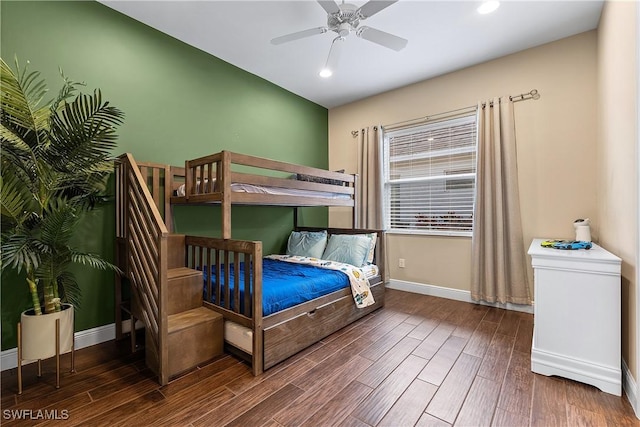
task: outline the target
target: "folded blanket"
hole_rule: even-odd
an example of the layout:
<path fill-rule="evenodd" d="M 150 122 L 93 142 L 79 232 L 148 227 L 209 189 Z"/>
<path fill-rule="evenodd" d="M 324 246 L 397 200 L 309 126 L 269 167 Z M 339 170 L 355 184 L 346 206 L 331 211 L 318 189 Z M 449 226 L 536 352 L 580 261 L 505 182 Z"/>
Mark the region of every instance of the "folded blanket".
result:
<path fill-rule="evenodd" d="M 358 308 L 363 308 L 376 303 L 370 290 L 368 279 L 361 269 L 349 264 L 342 263 L 307 257 L 291 255 L 269 255 L 264 258 L 294 263 L 304 264 L 326 269 L 340 271 L 348 276 L 351 287 L 352 293 L 355 303 Z"/>

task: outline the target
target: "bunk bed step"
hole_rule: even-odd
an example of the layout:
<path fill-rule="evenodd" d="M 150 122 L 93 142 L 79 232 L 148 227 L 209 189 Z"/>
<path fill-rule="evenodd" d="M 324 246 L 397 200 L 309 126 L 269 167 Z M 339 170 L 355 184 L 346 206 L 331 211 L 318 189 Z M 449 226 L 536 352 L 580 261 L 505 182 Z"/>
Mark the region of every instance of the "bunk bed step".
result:
<path fill-rule="evenodd" d="M 204 307 L 200 307 L 168 316 L 168 330 L 169 352 L 168 361 L 170 377 L 180 374 L 216 357 L 223 353 L 223 319 L 221 315 Z"/>
<path fill-rule="evenodd" d="M 211 322 L 216 323 L 219 321 L 221 323 L 223 318 L 222 315 L 205 307 L 200 307 L 168 316 L 168 332 L 170 335 L 198 325 Z"/>
<path fill-rule="evenodd" d="M 203 306 L 202 305 L 203 291 L 203 277 L 201 271 L 183 267 L 169 269 L 167 273 L 167 288 L 168 292 L 167 303 L 167 314 L 171 315 Z"/>
<path fill-rule="evenodd" d="M 179 234 L 169 234 L 167 242 L 168 254 L 168 268 L 170 269 L 182 267 L 185 265 L 186 259 L 186 254 L 185 235 Z"/>

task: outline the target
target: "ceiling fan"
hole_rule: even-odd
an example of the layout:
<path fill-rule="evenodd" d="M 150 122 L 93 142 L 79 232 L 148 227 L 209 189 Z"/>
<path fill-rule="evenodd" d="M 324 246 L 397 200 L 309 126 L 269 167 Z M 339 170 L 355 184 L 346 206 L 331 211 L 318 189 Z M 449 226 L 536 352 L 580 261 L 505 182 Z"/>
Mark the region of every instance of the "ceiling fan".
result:
<path fill-rule="evenodd" d="M 356 36 L 396 51 L 402 50 L 407 44 L 408 40 L 380 30 L 366 26 L 359 26 L 360 22 L 370 17 L 398 1 L 399 0 L 370 0 L 359 8 L 355 5 L 343 2 L 339 5 L 333 0 L 316 0 L 327 13 L 327 26 L 319 27 L 300 31 L 274 38 L 270 43 L 277 45 L 307 37 L 332 31 L 338 35 L 333 41 L 324 68 L 319 74 L 323 77 L 329 77 L 338 59 L 342 42 L 352 31 Z"/>

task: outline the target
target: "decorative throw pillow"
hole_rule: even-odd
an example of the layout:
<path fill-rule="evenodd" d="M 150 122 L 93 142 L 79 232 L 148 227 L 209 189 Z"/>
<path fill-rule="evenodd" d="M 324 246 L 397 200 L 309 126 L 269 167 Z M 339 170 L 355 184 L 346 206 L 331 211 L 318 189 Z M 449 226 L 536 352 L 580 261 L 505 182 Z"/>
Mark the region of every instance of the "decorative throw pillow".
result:
<path fill-rule="evenodd" d="M 350 264 L 359 267 L 364 265 L 370 250 L 371 240 L 367 235 L 331 235 L 328 242 L 325 250 L 322 259 Z"/>
<path fill-rule="evenodd" d="M 301 231 L 302 232 L 292 231 L 289 237 L 287 247 L 287 255 L 293 255 L 317 258 L 321 258 L 327 242 L 327 234 L 326 230 L 317 232 Z"/>

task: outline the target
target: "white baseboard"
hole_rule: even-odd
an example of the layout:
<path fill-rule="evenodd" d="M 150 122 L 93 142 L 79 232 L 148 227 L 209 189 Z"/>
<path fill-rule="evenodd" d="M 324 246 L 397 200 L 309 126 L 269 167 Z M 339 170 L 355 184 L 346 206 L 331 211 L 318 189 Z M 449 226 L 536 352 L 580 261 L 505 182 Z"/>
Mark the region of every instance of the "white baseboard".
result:
<path fill-rule="evenodd" d="M 75 348 L 76 350 L 94 345 L 115 339 L 115 323 L 110 324 L 74 333 L 75 341 Z M 17 367 L 17 347 L 0 352 L 0 370 L 12 369 Z"/>
<path fill-rule="evenodd" d="M 482 301 L 475 301 L 471 299 L 470 291 L 448 288 L 432 285 L 392 279 L 386 285 L 387 288 L 427 295 L 467 302 L 515 311 L 519 311 L 533 314 L 533 305 L 525 305 L 508 303 L 504 304 L 500 303 L 490 303 Z"/>
<path fill-rule="evenodd" d="M 622 382 L 623 388 L 631 405 L 634 410 L 636 417 L 640 419 L 640 402 L 638 401 L 638 397 L 637 390 L 638 392 L 637 384 L 635 380 L 631 374 L 626 362 L 623 358 L 622 361 Z"/>

